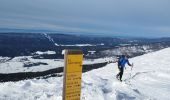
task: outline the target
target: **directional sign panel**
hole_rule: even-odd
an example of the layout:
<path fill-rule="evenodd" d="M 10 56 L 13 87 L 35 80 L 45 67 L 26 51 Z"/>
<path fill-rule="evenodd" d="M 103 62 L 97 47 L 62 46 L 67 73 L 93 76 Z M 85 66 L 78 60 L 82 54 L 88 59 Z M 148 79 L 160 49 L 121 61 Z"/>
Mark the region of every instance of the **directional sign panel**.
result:
<path fill-rule="evenodd" d="M 76 50 L 66 50 L 65 53 L 65 60 L 64 75 L 63 91 L 63 100 L 80 100 L 81 90 L 81 83 L 82 71 L 83 55 L 82 51 Z"/>

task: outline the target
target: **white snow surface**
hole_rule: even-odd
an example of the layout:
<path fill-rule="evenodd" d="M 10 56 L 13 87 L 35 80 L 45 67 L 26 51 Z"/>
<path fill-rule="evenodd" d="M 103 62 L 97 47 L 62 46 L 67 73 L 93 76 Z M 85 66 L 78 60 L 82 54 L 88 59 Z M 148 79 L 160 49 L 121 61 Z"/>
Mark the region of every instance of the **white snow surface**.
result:
<path fill-rule="evenodd" d="M 170 55 L 169 57 L 170 52 L 170 48 L 168 48 L 159 51 L 147 54 L 137 57 L 130 59 L 130 62 L 134 62 L 134 66 L 132 70 L 130 70 L 130 67 L 126 67 L 123 78 L 123 82 L 122 83 L 118 81 L 115 77 L 115 76 L 118 72 L 117 65 L 118 64 L 114 63 L 109 64 L 102 68 L 96 69 L 93 70 L 82 74 L 82 85 L 81 100 L 170 100 L 169 93 L 170 95 Z M 58 77 L 54 78 L 42 79 L 37 80 L 35 79 L 19 81 L 20 82 L 12 82 L 0 83 L 0 100 L 62 100 L 62 89 L 63 77 Z"/>
<path fill-rule="evenodd" d="M 78 44 L 70 45 L 66 45 L 60 44 L 60 45 L 56 43 L 54 44 L 57 46 L 66 46 L 70 47 L 75 46 L 80 47 L 93 46 L 103 46 L 104 44 L 104 43 L 93 45 L 95 44 Z"/>
<path fill-rule="evenodd" d="M 27 72 L 38 72 L 45 71 L 51 69 L 57 68 L 59 67 L 63 67 L 64 65 L 64 60 L 62 59 L 35 59 L 31 57 L 33 56 L 18 56 L 20 57 L 15 57 L 12 59 L 11 59 L 8 57 L 0 57 L 0 73 L 10 73 Z M 91 64 L 107 62 L 112 60 L 116 58 L 109 57 L 107 58 L 91 59 L 84 59 L 83 65 L 84 64 Z M 35 64 L 38 63 L 44 63 L 48 64 L 46 65 L 41 64 L 37 66 L 34 65 L 30 67 L 24 67 L 24 64 Z"/>
<path fill-rule="evenodd" d="M 0 57 L 0 73 L 10 73 L 25 72 L 38 72 L 47 70 L 60 67 L 63 67 L 64 63 L 63 59 L 34 59 L 30 56 L 19 56 L 21 57 L 16 57 L 10 60 L 8 60 L 9 58 L 4 57 Z M 33 64 L 36 63 L 45 63 L 49 65 L 41 65 L 29 67 L 24 67 L 24 64 Z"/>
<path fill-rule="evenodd" d="M 90 46 L 95 46 L 97 45 L 87 44 L 80 44 L 68 45 L 60 45 L 56 44 L 56 46 L 66 46 L 70 47 L 75 46 L 79 47 Z"/>
<path fill-rule="evenodd" d="M 41 52 L 43 51 L 38 51 L 34 53 L 39 55 L 48 54 L 56 54 L 56 52 L 54 51 L 49 51 Z"/>

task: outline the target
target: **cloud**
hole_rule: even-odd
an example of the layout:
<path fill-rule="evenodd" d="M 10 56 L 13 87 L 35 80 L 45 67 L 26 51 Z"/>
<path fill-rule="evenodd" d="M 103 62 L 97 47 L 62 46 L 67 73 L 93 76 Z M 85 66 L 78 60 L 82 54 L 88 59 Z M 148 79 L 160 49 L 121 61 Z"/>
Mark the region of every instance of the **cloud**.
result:
<path fill-rule="evenodd" d="M 0 28 L 4 27 L 9 28 L 20 28 L 31 29 L 38 28 L 36 29 L 58 30 L 74 32 L 83 32 L 101 34 L 120 35 L 141 36 L 141 34 L 146 36 L 153 36 L 157 35 L 161 36 L 161 34 L 165 36 L 170 36 L 169 32 L 170 20 L 170 13 L 168 13 L 170 2 L 169 0 L 158 1 L 152 0 L 82 0 L 26 0 L 0 0 Z"/>

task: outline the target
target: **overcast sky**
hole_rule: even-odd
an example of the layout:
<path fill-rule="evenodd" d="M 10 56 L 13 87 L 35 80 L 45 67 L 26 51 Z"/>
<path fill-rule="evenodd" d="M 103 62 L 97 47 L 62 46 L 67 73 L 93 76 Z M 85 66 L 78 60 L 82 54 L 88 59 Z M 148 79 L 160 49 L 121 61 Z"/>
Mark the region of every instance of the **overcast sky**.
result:
<path fill-rule="evenodd" d="M 37 30 L 48 30 L 52 31 L 73 32 L 83 34 L 92 34 L 109 35 L 130 36 L 159 37 L 163 37 L 170 36 L 170 0 L 0 0 L 0 28 L 22 29 Z"/>

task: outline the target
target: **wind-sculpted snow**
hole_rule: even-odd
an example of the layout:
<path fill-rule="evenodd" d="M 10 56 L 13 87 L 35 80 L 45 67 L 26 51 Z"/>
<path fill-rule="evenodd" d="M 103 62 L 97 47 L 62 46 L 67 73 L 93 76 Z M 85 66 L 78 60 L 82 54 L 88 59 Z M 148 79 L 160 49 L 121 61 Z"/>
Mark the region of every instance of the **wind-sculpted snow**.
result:
<path fill-rule="evenodd" d="M 127 67 L 124 73 L 123 79 L 122 83 L 118 81 L 115 77 L 115 76 L 118 72 L 117 65 L 116 63 L 112 63 L 107 65 L 106 66 L 99 69 L 95 69 L 91 71 L 82 74 L 82 87 L 81 100 L 169 100 L 170 86 L 170 55 L 169 57 L 170 52 L 170 48 L 166 48 L 168 49 L 161 50 L 156 52 L 154 52 L 130 59 L 130 63 L 131 62 L 135 63 L 134 64 L 132 71 L 130 67 Z M 62 87 L 63 77 L 57 77 L 59 78 L 51 77 L 52 78 L 44 79 L 38 79 L 40 80 L 34 79 L 16 82 L 12 82 L 0 83 L 0 100 L 62 100 Z"/>

